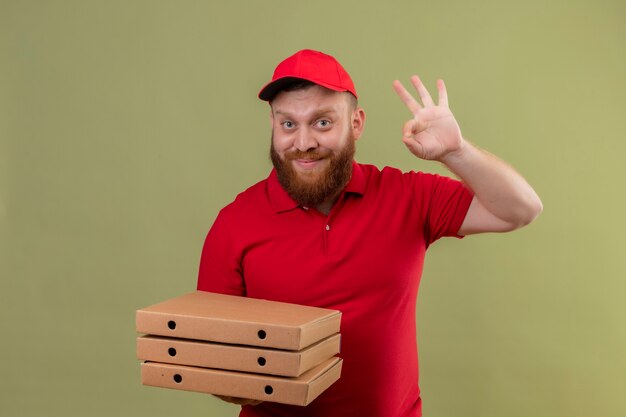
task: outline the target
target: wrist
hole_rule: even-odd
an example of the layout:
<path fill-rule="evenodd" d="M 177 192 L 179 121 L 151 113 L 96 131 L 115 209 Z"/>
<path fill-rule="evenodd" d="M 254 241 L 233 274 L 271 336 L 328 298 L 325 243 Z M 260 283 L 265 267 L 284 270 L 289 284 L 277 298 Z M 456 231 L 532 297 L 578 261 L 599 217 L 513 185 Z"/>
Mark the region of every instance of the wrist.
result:
<path fill-rule="evenodd" d="M 439 161 L 445 165 L 449 167 L 456 165 L 459 162 L 463 161 L 471 151 L 472 149 L 471 143 L 463 138 L 461 138 L 458 148 L 445 154 Z"/>

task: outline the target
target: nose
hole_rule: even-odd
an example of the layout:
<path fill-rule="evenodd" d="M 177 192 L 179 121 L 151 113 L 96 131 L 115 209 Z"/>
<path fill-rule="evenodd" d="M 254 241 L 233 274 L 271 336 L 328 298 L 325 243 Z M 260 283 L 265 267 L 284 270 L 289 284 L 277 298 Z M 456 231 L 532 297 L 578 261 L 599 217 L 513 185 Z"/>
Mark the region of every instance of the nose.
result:
<path fill-rule="evenodd" d="M 314 149 L 318 147 L 318 143 L 313 132 L 309 129 L 305 128 L 300 128 L 297 133 L 294 142 L 294 147 L 300 151 L 305 152 Z"/>

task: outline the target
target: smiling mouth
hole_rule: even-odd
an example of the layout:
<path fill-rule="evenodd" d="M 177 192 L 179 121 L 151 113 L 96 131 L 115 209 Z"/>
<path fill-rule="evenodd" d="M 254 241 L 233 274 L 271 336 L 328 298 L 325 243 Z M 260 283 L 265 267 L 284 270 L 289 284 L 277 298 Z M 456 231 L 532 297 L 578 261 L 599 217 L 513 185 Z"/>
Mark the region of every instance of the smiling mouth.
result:
<path fill-rule="evenodd" d="M 295 159 L 293 160 L 294 164 L 295 165 L 302 168 L 306 168 L 308 169 L 313 168 L 317 166 L 324 161 L 324 157 L 319 159 Z"/>

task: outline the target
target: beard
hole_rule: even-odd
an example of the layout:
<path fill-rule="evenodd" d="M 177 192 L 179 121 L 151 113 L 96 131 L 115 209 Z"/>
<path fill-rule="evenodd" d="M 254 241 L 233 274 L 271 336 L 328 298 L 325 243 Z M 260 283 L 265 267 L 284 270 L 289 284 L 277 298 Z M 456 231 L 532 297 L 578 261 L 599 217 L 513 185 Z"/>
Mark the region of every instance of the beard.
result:
<path fill-rule="evenodd" d="M 315 207 L 332 198 L 337 197 L 348 183 L 352 175 L 352 163 L 355 153 L 355 142 L 354 138 L 349 138 L 347 145 L 338 152 L 316 149 L 304 152 L 297 150 L 285 154 L 284 161 L 274 149 L 273 142 L 270 151 L 270 156 L 277 173 L 279 183 L 295 201 L 304 206 Z M 313 160 L 324 159 L 328 162 L 321 172 L 309 172 L 303 173 L 295 171 L 292 161 L 296 159 L 308 159 Z"/>

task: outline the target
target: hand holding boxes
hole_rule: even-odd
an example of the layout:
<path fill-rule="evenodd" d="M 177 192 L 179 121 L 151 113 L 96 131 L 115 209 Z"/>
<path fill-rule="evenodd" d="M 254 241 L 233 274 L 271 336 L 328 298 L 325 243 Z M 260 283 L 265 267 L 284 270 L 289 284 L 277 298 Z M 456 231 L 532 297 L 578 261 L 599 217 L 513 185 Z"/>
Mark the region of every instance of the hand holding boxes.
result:
<path fill-rule="evenodd" d="M 339 331 L 341 315 L 339 311 L 251 298 L 196 291 L 137 311 L 136 330 L 149 335 L 137 338 L 137 354 L 139 359 L 146 361 L 142 366 L 142 384 L 235 397 L 300 405 L 307 405 L 340 377 L 342 360 L 334 356 L 340 349 Z"/>

